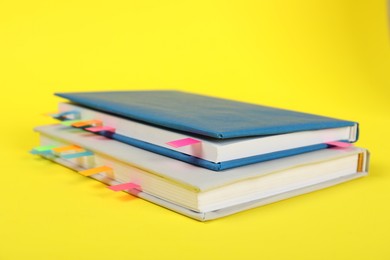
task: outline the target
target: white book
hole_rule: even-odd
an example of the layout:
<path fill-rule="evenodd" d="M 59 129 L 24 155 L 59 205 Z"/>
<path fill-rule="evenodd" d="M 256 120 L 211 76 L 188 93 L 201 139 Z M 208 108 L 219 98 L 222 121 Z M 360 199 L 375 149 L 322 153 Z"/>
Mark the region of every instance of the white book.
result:
<path fill-rule="evenodd" d="M 115 134 L 113 138 L 145 149 L 149 148 L 134 140 L 138 140 L 158 148 L 152 151 L 168 156 L 214 170 L 218 170 L 240 166 L 245 164 L 283 157 L 299 153 L 320 149 L 327 147 L 326 143 L 342 140 L 353 142 L 357 140 L 357 125 L 317 130 L 301 131 L 275 135 L 234 138 L 230 139 L 217 139 L 204 136 L 196 135 L 159 127 L 122 117 L 92 109 L 79 105 L 71 103 L 59 103 L 59 113 L 70 111 L 77 111 L 80 120 L 87 120 L 96 119 L 115 129 Z M 185 138 L 192 138 L 200 141 L 200 144 L 179 147 L 175 148 L 167 143 L 176 140 L 184 139 Z M 192 159 L 187 156 L 183 156 L 183 154 L 193 157 L 202 159 L 200 160 Z"/>
<path fill-rule="evenodd" d="M 195 219 L 203 221 L 229 215 L 240 211 L 330 186 L 366 175 L 368 166 L 368 154 L 367 150 L 355 147 L 343 148 L 330 148 L 227 170 L 221 172 L 217 172 L 198 167 L 128 145 L 117 141 L 92 134 L 87 134 L 81 130 L 68 128 L 61 125 L 40 126 L 34 129 L 40 133 L 40 142 L 42 146 L 49 146 L 58 147 L 75 144 L 91 154 L 69 160 L 69 154 L 53 153 L 41 153 L 44 157 L 78 171 L 105 166 L 109 167 L 113 171 L 94 174 L 91 177 L 111 185 L 126 183 L 133 183 L 138 187 L 127 191 L 152 202 Z"/>

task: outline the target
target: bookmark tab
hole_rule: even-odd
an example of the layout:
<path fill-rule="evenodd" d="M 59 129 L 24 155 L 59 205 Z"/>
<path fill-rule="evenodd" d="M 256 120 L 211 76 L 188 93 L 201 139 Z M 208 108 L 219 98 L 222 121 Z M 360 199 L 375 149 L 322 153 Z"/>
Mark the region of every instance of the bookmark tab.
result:
<path fill-rule="evenodd" d="M 45 146 L 40 146 L 33 148 L 30 152 L 30 153 L 35 154 L 48 154 L 52 153 L 52 149 L 58 147 L 55 145 L 47 145 Z"/>
<path fill-rule="evenodd" d="M 83 151 L 85 152 L 75 153 L 60 155 L 61 158 L 66 159 L 71 159 L 83 157 L 88 156 L 90 156 L 95 155 L 91 152 L 89 151 Z"/>
<path fill-rule="evenodd" d="M 101 120 L 88 120 L 86 121 L 82 121 L 71 124 L 71 126 L 79 128 L 82 127 L 91 126 L 89 125 L 96 126 L 102 126 L 102 124 L 103 124 Z"/>
<path fill-rule="evenodd" d="M 80 117 L 80 112 L 76 110 L 72 110 L 68 111 L 65 111 L 60 113 L 54 114 L 52 114 L 52 117 L 60 120 L 77 119 L 81 118 Z M 68 117 L 70 116 L 71 118 Z"/>
<path fill-rule="evenodd" d="M 108 188 L 114 191 L 120 191 L 134 189 L 140 190 L 141 186 L 134 183 L 124 183 L 122 184 L 115 185 L 109 186 L 108 187 Z"/>
<path fill-rule="evenodd" d="M 75 123 L 83 121 L 81 120 L 64 120 L 66 121 L 61 121 L 61 124 L 66 126 L 70 126 Z"/>
<path fill-rule="evenodd" d="M 58 147 L 51 149 L 55 152 L 60 153 L 70 151 L 74 151 L 78 152 L 80 151 L 84 151 L 84 149 L 76 145 L 70 145 L 66 146 Z"/>
<path fill-rule="evenodd" d="M 106 166 L 100 166 L 102 167 L 98 167 L 86 170 L 80 171 L 78 172 L 81 174 L 85 176 L 89 176 L 100 173 L 105 172 L 111 172 L 114 170 L 110 167 Z"/>
<path fill-rule="evenodd" d="M 105 131 L 109 132 L 113 132 L 113 133 L 115 132 L 115 128 L 108 126 L 96 126 L 98 127 L 93 127 L 85 128 L 85 130 L 96 133 L 99 132 Z"/>
<path fill-rule="evenodd" d="M 173 147 L 177 148 L 181 147 L 195 144 L 200 143 L 201 143 L 201 141 L 191 138 L 183 138 L 185 139 L 181 139 L 169 142 L 167 144 Z"/>
<path fill-rule="evenodd" d="M 338 147 L 344 148 L 354 146 L 350 143 L 337 141 L 333 142 L 327 142 L 326 144 L 333 146 Z"/>

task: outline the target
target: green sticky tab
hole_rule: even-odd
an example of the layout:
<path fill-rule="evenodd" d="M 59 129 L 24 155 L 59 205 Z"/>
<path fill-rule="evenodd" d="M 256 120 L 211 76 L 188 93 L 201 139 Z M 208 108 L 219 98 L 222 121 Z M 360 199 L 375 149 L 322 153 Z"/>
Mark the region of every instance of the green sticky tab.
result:
<path fill-rule="evenodd" d="M 33 150 L 40 152 L 49 151 L 53 149 L 54 148 L 59 147 L 56 145 L 45 145 L 47 146 L 43 146 L 35 147 Z"/>
<path fill-rule="evenodd" d="M 80 122 L 81 121 L 85 121 L 83 120 L 64 120 L 66 121 L 61 121 L 61 124 L 66 126 L 70 126 L 74 123 Z"/>

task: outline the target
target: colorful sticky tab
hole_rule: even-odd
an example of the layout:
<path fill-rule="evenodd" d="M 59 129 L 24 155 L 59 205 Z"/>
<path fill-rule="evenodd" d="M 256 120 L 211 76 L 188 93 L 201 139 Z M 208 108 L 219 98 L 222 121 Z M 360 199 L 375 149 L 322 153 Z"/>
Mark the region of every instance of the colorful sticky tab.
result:
<path fill-rule="evenodd" d="M 57 147 L 52 149 L 53 151 L 58 153 L 70 151 L 74 151 L 78 152 L 80 151 L 84 151 L 84 149 L 76 145 L 67 145 L 69 146 L 65 146 Z"/>
<path fill-rule="evenodd" d="M 110 167 L 106 166 L 99 166 L 101 167 L 92 168 L 87 170 L 79 171 L 79 173 L 85 176 L 89 176 L 100 173 L 105 172 L 111 172 L 114 170 Z"/>
<path fill-rule="evenodd" d="M 115 132 L 115 128 L 108 126 L 96 126 L 98 127 L 93 127 L 85 128 L 85 130 L 96 133 L 97 132 L 107 131 L 110 132 Z"/>
<path fill-rule="evenodd" d="M 120 191 L 134 189 L 140 190 L 141 189 L 140 185 L 134 184 L 136 183 L 124 183 L 122 184 L 115 185 L 109 186 L 108 187 L 108 188 L 114 191 Z"/>
<path fill-rule="evenodd" d="M 173 147 L 177 148 L 190 145 L 196 144 L 201 142 L 201 141 L 191 138 L 183 138 L 185 139 L 181 139 L 169 142 L 167 144 Z"/>
<path fill-rule="evenodd" d="M 326 144 L 333 146 L 344 148 L 352 146 L 352 144 L 351 143 L 336 141 L 334 142 L 327 142 Z"/>
<path fill-rule="evenodd" d="M 61 121 L 61 124 L 66 126 L 70 126 L 75 123 L 83 121 L 81 120 L 64 120 L 66 121 Z"/>
<path fill-rule="evenodd" d="M 50 150 L 42 151 L 38 151 L 33 149 L 29 152 L 32 154 L 37 155 L 47 155 L 52 154 L 52 151 Z"/>
<path fill-rule="evenodd" d="M 55 145 L 47 145 L 45 146 L 40 146 L 33 148 L 34 150 L 39 151 L 45 151 L 52 150 L 54 148 L 59 147 Z"/>
<path fill-rule="evenodd" d="M 65 120 L 70 118 L 67 118 L 67 116 L 72 116 L 74 120 L 75 119 L 81 118 L 80 117 L 80 112 L 76 110 L 72 110 L 68 111 L 65 111 L 60 113 L 54 114 L 51 116 L 54 118 L 60 119 L 64 119 Z"/>
<path fill-rule="evenodd" d="M 90 125 L 95 126 L 100 126 L 102 125 L 102 121 L 100 120 L 85 120 L 87 121 L 82 121 L 71 124 L 71 126 L 76 127 L 85 127 Z"/>
<path fill-rule="evenodd" d="M 66 159 L 72 159 L 82 157 L 88 156 L 92 156 L 93 154 L 93 153 L 89 151 L 83 151 L 85 152 L 75 153 L 60 155 L 61 158 Z"/>
<path fill-rule="evenodd" d="M 41 146 L 33 148 L 30 152 L 30 153 L 35 154 L 50 154 L 52 153 L 52 149 L 58 147 L 55 145 L 47 145 L 45 146 Z"/>

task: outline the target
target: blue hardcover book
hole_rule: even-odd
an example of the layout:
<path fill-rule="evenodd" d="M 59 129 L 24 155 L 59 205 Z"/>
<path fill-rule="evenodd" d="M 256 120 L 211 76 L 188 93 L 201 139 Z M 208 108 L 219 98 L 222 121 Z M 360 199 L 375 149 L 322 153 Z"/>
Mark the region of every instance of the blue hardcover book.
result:
<path fill-rule="evenodd" d="M 110 132 L 103 128 L 98 133 L 128 144 L 183 161 L 217 171 L 320 149 L 328 147 L 329 143 L 337 141 L 354 142 L 358 139 L 358 124 L 354 122 L 264 106 L 176 91 L 118 91 L 110 92 L 59 93 L 55 95 L 68 99 L 72 103 L 60 103 L 58 118 L 63 120 L 72 119 L 91 122 L 86 129 L 92 129 L 95 122 L 101 122 L 106 126 L 116 130 Z M 180 145 L 183 141 L 190 145 Z"/>

